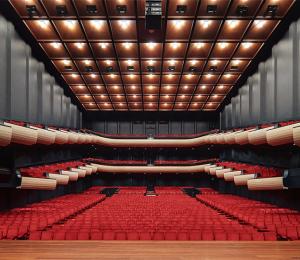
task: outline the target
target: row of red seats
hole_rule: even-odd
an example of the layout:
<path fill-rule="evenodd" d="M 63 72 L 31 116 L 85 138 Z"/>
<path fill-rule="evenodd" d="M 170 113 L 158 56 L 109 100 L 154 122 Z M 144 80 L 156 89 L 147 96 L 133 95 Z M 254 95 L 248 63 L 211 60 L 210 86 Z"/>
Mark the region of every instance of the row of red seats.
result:
<path fill-rule="evenodd" d="M 224 161 L 222 162 L 217 162 L 216 165 L 221 166 L 228 168 L 231 168 L 235 170 L 242 170 L 244 174 L 260 173 L 260 176 L 264 178 L 273 177 L 278 177 L 283 175 L 283 170 L 278 168 L 261 166 L 259 165 L 255 165 L 244 163 L 234 162 L 228 161 Z"/>
<path fill-rule="evenodd" d="M 143 196 L 143 192 L 130 192 L 130 188 L 124 189 L 121 188 L 119 193 L 94 206 L 75 216 L 68 219 L 63 223 L 59 223 L 52 226 L 46 230 L 47 234 L 39 233 L 30 234 L 30 238 L 35 239 L 56 239 L 60 232 L 59 239 L 115 239 L 119 240 L 134 239 L 147 240 L 145 239 L 163 240 L 269 240 L 276 240 L 275 233 L 258 232 L 254 227 L 240 224 L 238 221 L 228 218 L 217 211 L 183 194 L 179 187 L 158 187 L 154 189 L 159 195 L 154 197 Z M 141 186 L 140 189 L 136 188 L 135 191 L 141 191 Z"/>
<path fill-rule="evenodd" d="M 147 161 L 145 160 L 113 160 L 98 158 L 86 158 L 82 161 L 88 162 L 104 164 L 113 165 L 147 165 Z"/>
<path fill-rule="evenodd" d="M 66 195 L 56 198 L 38 203 L 34 203 L 25 207 L 16 208 L 9 211 L 0 213 L 0 235 L 1 239 L 14 239 L 22 237 L 28 233 L 43 229 L 67 218 L 87 208 L 94 204 L 99 202 L 105 198 L 105 196 L 101 194 L 90 194 L 82 193 L 84 194 L 70 195 Z"/>
<path fill-rule="evenodd" d="M 187 232 L 157 232 L 153 233 L 147 232 L 136 232 L 110 231 L 102 232 L 98 230 L 87 231 L 83 230 L 79 230 L 78 232 L 70 231 L 67 232 L 63 230 L 54 232 L 52 231 L 36 231 L 31 233 L 29 239 L 32 240 L 179 240 L 183 241 L 192 240 L 207 240 L 205 241 L 217 240 L 252 241 L 250 240 L 261 241 L 272 241 L 277 240 L 276 234 L 274 232 L 250 233 L 225 233 L 221 231 L 217 232 L 205 231 L 207 232 L 199 232 L 195 231 Z"/>
<path fill-rule="evenodd" d="M 48 172 L 53 173 L 58 173 L 59 170 L 67 170 L 70 168 L 74 168 L 85 165 L 85 163 L 80 161 L 68 161 L 70 162 L 58 163 L 46 165 L 37 166 L 22 168 L 19 169 L 22 176 L 33 177 L 42 178 L 44 177 L 44 173 Z"/>
<path fill-rule="evenodd" d="M 256 201 L 241 197 L 232 195 L 219 194 L 215 195 L 197 195 L 197 198 L 201 201 L 230 215 L 261 230 L 265 230 L 276 233 L 283 238 L 291 240 L 296 240 L 300 239 L 300 212 L 290 209 L 277 207 L 277 206 L 258 201 Z"/>

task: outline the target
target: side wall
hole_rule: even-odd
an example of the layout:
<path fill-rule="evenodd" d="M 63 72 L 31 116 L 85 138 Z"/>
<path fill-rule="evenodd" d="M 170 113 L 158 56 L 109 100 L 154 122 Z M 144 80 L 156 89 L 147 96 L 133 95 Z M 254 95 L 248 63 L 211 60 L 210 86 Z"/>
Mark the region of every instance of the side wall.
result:
<path fill-rule="evenodd" d="M 300 45 L 300 19 L 290 25 L 288 32 L 285 35 L 272 49 L 272 55 L 264 62 L 260 63 L 257 72 L 248 79 L 245 85 L 240 88 L 238 95 L 231 99 L 231 103 L 225 107 L 221 114 L 221 129 L 228 129 L 238 127 L 245 127 L 258 124 L 283 121 L 300 118 L 300 65 L 300 55 L 299 51 Z"/>
<path fill-rule="evenodd" d="M 28 122 L 65 127 L 77 128 L 81 127 L 81 114 L 76 105 L 72 104 L 70 98 L 65 95 L 63 89 L 56 83 L 54 78 L 46 71 L 43 64 L 32 57 L 30 46 L 27 45 L 18 35 L 13 25 L 0 15 L 0 77 L 1 81 L 0 88 L 0 119 L 10 119 Z"/>

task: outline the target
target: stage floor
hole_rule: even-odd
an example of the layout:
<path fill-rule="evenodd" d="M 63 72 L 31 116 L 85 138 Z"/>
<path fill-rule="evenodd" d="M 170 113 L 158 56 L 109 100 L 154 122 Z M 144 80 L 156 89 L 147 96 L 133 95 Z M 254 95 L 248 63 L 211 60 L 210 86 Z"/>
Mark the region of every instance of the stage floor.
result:
<path fill-rule="evenodd" d="M 273 260 L 282 259 L 286 260 L 293 259 L 293 260 L 300 259 L 300 241 L 268 242 L 235 242 L 225 241 L 207 242 L 203 241 L 195 242 L 188 241 L 184 242 L 172 241 L 103 241 L 0 241 L 0 259 L 10 260 L 41 259 L 74 259 L 129 260 L 179 260 L 220 259 L 236 260 L 245 259 L 253 260 L 258 259 L 268 259 Z"/>

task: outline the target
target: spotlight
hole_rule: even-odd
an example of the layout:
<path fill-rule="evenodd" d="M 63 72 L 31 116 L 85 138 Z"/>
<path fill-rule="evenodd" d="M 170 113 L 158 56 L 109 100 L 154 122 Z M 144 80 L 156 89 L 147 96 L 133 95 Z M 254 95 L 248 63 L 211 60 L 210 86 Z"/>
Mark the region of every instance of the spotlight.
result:
<path fill-rule="evenodd" d="M 239 23 L 239 21 L 237 20 L 229 20 L 228 23 L 229 27 L 232 29 L 236 28 Z"/>
<path fill-rule="evenodd" d="M 272 17 L 276 15 L 278 10 L 278 5 L 268 5 L 266 10 L 265 12 L 265 16 L 272 16 Z"/>
<path fill-rule="evenodd" d="M 173 26 L 174 25 L 176 30 L 178 30 L 182 29 L 183 26 L 185 22 L 182 20 L 174 20 L 173 22 Z"/>
<path fill-rule="evenodd" d="M 174 43 L 171 43 L 171 45 L 173 49 L 177 49 L 180 45 L 180 44 L 176 42 L 172 42 Z"/>
<path fill-rule="evenodd" d="M 242 46 L 246 49 L 250 48 L 253 44 L 254 43 L 248 42 L 244 42 L 243 41 Z"/>
<path fill-rule="evenodd" d="M 99 44 L 102 49 L 106 49 L 108 45 L 108 43 L 99 43 Z"/>
<path fill-rule="evenodd" d="M 211 23 L 211 21 L 207 20 L 201 20 L 200 22 L 205 30 L 206 29 L 207 29 Z"/>
<path fill-rule="evenodd" d="M 98 13 L 96 5 L 86 5 L 86 13 L 92 15 L 94 15 Z"/>
<path fill-rule="evenodd" d="M 123 15 L 127 13 L 127 6 L 125 5 L 117 5 L 116 8 L 117 12 L 119 15 Z"/>
<path fill-rule="evenodd" d="M 248 14 L 248 6 L 240 5 L 239 4 L 236 10 L 236 14 L 239 16 L 247 16 Z"/>
<path fill-rule="evenodd" d="M 264 20 L 257 20 L 254 22 L 255 26 L 259 29 L 262 29 L 266 23 L 266 21 Z"/>
<path fill-rule="evenodd" d="M 151 50 L 153 50 L 155 48 L 156 44 L 157 43 L 152 42 L 148 42 L 150 43 L 147 43 L 147 47 Z"/>
<path fill-rule="evenodd" d="M 134 72 L 134 66 L 127 66 L 127 70 L 132 72 L 133 70 Z"/>
<path fill-rule="evenodd" d="M 38 21 L 37 21 L 39 25 L 42 29 L 44 29 L 48 28 L 48 27 L 50 23 L 48 20 L 40 20 Z"/>
<path fill-rule="evenodd" d="M 177 5 L 176 8 L 176 14 L 185 14 L 187 9 L 187 6 L 185 5 Z"/>
<path fill-rule="evenodd" d="M 26 5 L 26 9 L 28 14 L 30 17 L 37 16 L 39 15 L 39 13 L 35 5 Z"/>
<path fill-rule="evenodd" d="M 150 72 L 155 72 L 155 67 L 153 66 L 147 66 L 147 71 Z"/>
<path fill-rule="evenodd" d="M 96 29 L 100 29 L 103 25 L 104 21 L 103 23 L 103 20 L 91 20 L 90 22 L 92 26 Z"/>
<path fill-rule="evenodd" d="M 67 9 L 65 5 L 57 5 L 56 8 L 56 14 L 59 16 L 66 16 L 68 13 Z"/>
<path fill-rule="evenodd" d="M 175 71 L 175 66 L 169 66 L 168 69 L 168 71 L 173 72 Z"/>
<path fill-rule="evenodd" d="M 120 20 L 119 23 L 120 27 L 124 30 L 126 30 L 129 26 L 130 22 L 127 20 Z"/>
<path fill-rule="evenodd" d="M 207 5 L 207 14 L 211 15 L 215 15 L 217 12 L 217 5 Z"/>
<path fill-rule="evenodd" d="M 64 66 L 64 70 L 67 71 L 72 71 L 72 66 L 66 65 L 68 66 Z"/>
<path fill-rule="evenodd" d="M 65 26 L 66 26 L 70 29 L 74 29 L 75 25 L 76 25 L 76 21 L 72 20 L 65 20 L 64 22 Z"/>
<path fill-rule="evenodd" d="M 111 66 L 107 66 L 106 68 L 106 72 L 110 73 L 113 72 L 113 67 Z"/>
<path fill-rule="evenodd" d="M 198 42 L 199 43 L 195 43 L 196 48 L 199 49 L 203 47 L 204 47 L 204 43 Z"/>
<path fill-rule="evenodd" d="M 91 66 L 85 66 L 85 71 L 88 72 L 92 72 L 93 71 L 93 67 Z"/>
<path fill-rule="evenodd" d="M 190 68 L 189 66 L 189 71 L 193 73 L 198 71 L 197 68 L 198 67 L 191 66 Z"/>

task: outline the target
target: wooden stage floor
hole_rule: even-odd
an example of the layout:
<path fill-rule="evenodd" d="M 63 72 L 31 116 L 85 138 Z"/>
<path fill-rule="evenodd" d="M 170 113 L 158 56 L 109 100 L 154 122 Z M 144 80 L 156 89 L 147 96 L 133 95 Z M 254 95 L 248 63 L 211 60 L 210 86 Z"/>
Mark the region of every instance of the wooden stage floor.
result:
<path fill-rule="evenodd" d="M 204 241 L 194 242 L 188 241 L 184 242 L 170 241 L 111 241 L 0 241 L 0 259 L 10 260 L 43 259 L 83 259 L 87 260 L 91 259 L 110 260 L 178 260 L 225 259 L 235 260 L 246 259 L 252 260 L 259 259 L 268 259 L 273 260 L 282 259 L 287 260 L 291 259 L 296 260 L 300 259 L 300 241 L 266 242 L 238 242 L 222 241 L 210 242 Z"/>

